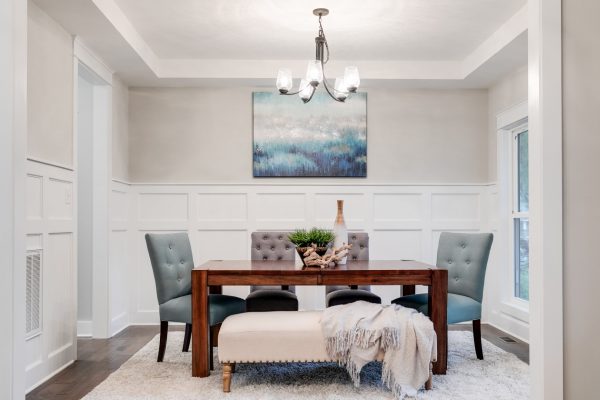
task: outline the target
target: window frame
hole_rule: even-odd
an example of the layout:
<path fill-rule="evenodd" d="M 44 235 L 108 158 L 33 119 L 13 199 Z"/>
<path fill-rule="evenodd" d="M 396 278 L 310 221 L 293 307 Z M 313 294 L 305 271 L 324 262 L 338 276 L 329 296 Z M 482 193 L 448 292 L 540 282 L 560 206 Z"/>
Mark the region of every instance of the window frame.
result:
<path fill-rule="evenodd" d="M 523 309 L 529 309 L 529 301 L 522 298 L 517 295 L 517 276 L 519 267 L 517 259 L 519 249 L 517 243 L 517 237 L 516 233 L 517 227 L 517 221 L 524 219 L 530 220 L 530 216 L 529 209 L 525 212 L 519 210 L 519 156 L 518 141 L 519 135 L 525 132 L 529 132 L 528 122 L 526 121 L 514 128 L 510 130 L 511 140 L 510 139 L 509 159 L 510 171 L 509 175 L 510 183 L 509 182 L 510 200 L 509 225 L 508 230 L 509 236 L 508 245 L 510 254 L 509 259 L 510 268 L 508 281 L 509 285 L 509 303 Z"/>

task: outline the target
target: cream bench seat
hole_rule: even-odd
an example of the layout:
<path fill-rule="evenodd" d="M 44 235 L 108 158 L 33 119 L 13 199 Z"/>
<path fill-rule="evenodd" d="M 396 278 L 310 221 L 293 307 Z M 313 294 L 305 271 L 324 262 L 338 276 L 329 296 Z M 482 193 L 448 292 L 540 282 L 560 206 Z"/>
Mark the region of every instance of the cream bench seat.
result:
<path fill-rule="evenodd" d="M 322 311 L 274 311 L 272 312 L 251 312 L 233 315 L 224 320 L 220 329 L 218 338 L 219 348 L 219 360 L 223 365 L 223 392 L 230 392 L 231 377 L 236 363 L 309 362 L 334 362 L 328 355 L 325 342 L 320 323 Z M 426 385 L 427 390 L 431 388 L 431 376 Z M 378 355 L 379 362 L 383 359 L 383 352 Z"/>

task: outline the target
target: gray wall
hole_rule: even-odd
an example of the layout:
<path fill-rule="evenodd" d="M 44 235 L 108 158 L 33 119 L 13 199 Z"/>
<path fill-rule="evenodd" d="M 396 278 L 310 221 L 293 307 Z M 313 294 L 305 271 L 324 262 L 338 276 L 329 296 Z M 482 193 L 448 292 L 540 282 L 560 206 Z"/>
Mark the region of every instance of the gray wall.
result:
<path fill-rule="evenodd" d="M 112 89 L 113 87 L 113 99 L 112 154 L 112 177 L 128 182 L 129 178 L 129 145 L 128 128 L 129 114 L 128 110 L 129 98 L 129 93 L 128 88 L 117 76 L 113 76 Z"/>
<path fill-rule="evenodd" d="M 73 166 L 73 49 L 71 35 L 33 3 L 29 0 L 28 5 L 28 118 L 28 157 L 34 158 L 67 166 Z"/>
<path fill-rule="evenodd" d="M 252 88 L 228 88 L 210 89 L 188 88 L 131 88 L 129 94 L 130 180 L 134 182 L 252 182 Z M 368 178 L 356 182 L 451 183 L 488 183 L 488 103 L 487 90 L 368 90 Z"/>
<path fill-rule="evenodd" d="M 498 114 L 508 109 L 517 104 L 527 100 L 528 96 L 528 77 L 527 64 L 522 67 L 517 69 L 507 76 L 501 79 L 489 88 L 489 112 L 488 121 L 489 125 L 488 150 L 488 169 L 490 182 L 497 182 L 497 135 L 496 118 Z"/>
<path fill-rule="evenodd" d="M 600 291 L 597 286 L 600 281 L 600 263 L 598 253 L 598 244 L 600 221 L 600 182 L 598 175 L 600 167 L 600 79 L 598 75 L 600 68 L 600 25 L 597 20 L 600 13 L 600 2 L 596 0 L 563 0 L 563 119 L 564 249 L 564 316 L 565 400 L 598 398 L 595 382 L 599 371 L 600 347 L 597 334 L 600 330 Z"/>

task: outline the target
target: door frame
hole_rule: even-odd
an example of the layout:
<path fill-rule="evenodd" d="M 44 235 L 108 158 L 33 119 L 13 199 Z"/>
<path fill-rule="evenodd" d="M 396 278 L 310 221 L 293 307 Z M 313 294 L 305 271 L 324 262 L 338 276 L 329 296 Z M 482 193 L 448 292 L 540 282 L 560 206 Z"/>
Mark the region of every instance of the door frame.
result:
<path fill-rule="evenodd" d="M 92 177 L 93 181 L 92 232 L 93 243 L 92 254 L 93 271 L 92 276 L 93 287 L 92 296 L 92 320 L 91 333 L 93 338 L 110 338 L 109 259 L 110 218 L 109 199 L 111 191 L 112 173 L 112 71 L 87 48 L 79 39 L 74 38 L 73 81 L 74 98 L 73 105 L 73 154 L 75 177 L 75 186 L 74 193 L 78 192 L 79 169 L 77 165 L 78 159 L 78 106 L 80 69 L 85 69 L 94 75 L 93 90 L 93 131 L 92 148 L 93 156 Z M 78 200 L 75 194 L 75 248 L 77 249 Z"/>

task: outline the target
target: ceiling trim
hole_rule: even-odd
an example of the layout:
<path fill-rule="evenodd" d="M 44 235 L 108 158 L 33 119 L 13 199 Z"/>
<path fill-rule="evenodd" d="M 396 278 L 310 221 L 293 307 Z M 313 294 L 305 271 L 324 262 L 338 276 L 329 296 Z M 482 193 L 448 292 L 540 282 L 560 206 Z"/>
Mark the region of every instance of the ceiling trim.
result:
<path fill-rule="evenodd" d="M 284 66 L 301 75 L 306 67 L 307 60 L 255 60 L 223 59 L 175 59 L 159 58 L 146 42 L 114 0 L 91 0 L 99 10 L 153 73 L 158 79 L 272 79 L 276 74 L 278 69 Z M 401 61 L 367 60 L 354 61 L 350 60 L 333 60 L 328 64 L 329 78 L 342 74 L 344 65 L 358 65 L 361 72 L 361 80 L 464 80 L 527 30 L 527 6 L 525 5 L 467 56 L 462 60 L 442 60 L 438 61 L 420 60 Z"/>

